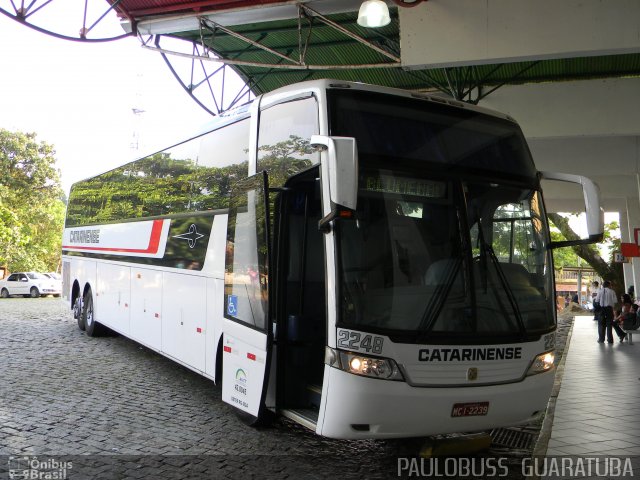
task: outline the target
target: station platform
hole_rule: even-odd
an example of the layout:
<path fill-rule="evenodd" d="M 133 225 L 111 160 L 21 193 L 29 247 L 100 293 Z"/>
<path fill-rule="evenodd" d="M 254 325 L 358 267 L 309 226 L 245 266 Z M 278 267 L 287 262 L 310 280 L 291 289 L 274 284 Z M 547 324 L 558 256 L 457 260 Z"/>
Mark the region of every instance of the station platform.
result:
<path fill-rule="evenodd" d="M 640 331 L 633 338 L 633 344 L 629 344 L 627 339 L 621 343 L 614 331 L 614 344 L 597 343 L 597 324 L 592 317 L 576 316 L 566 352 L 556 374 L 556 389 L 550 403 L 535 453 L 539 455 L 558 456 L 576 455 L 581 456 L 597 455 L 632 456 L 640 455 Z"/>

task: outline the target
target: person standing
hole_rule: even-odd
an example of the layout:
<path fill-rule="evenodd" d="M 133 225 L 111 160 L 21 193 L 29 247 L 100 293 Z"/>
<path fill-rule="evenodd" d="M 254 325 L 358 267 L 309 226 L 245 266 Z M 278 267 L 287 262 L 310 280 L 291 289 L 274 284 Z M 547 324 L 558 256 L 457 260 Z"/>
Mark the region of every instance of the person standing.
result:
<path fill-rule="evenodd" d="M 594 313 L 594 321 L 599 321 L 601 314 L 601 307 L 597 300 L 597 296 L 600 291 L 599 282 L 595 280 L 592 284 L 591 297 L 592 295 L 592 305 Z"/>
<path fill-rule="evenodd" d="M 611 282 L 605 281 L 602 288 L 597 292 L 596 301 L 601 305 L 601 313 L 598 324 L 598 343 L 603 343 L 605 339 L 605 331 L 606 333 L 608 343 L 613 343 L 613 339 L 612 328 L 614 316 L 613 308 L 616 302 L 616 294 L 611 288 Z"/>

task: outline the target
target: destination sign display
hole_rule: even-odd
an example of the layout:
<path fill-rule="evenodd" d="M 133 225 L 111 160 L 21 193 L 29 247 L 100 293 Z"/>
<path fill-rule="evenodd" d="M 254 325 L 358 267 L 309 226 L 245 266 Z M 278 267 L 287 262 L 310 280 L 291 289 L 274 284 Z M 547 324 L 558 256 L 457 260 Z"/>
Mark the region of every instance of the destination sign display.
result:
<path fill-rule="evenodd" d="M 415 196 L 430 198 L 446 198 L 446 183 L 437 181 L 421 179 L 392 176 L 393 175 L 366 175 L 364 179 L 364 184 L 362 188 L 369 191 Z"/>

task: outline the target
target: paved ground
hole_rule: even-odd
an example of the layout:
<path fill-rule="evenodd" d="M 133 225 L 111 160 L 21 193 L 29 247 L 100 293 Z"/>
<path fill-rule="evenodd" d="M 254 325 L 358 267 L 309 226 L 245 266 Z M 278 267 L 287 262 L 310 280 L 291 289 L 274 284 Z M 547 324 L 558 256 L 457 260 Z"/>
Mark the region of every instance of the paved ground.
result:
<path fill-rule="evenodd" d="M 0 455 L 14 456 L 14 463 L 23 457 L 37 455 L 41 460 L 48 455 L 101 455 L 100 459 L 121 462 L 129 456 L 141 456 L 155 468 L 181 469 L 198 464 L 197 469 L 227 473 L 231 479 L 255 470 L 267 475 L 271 470 L 277 478 L 296 477 L 302 472 L 321 478 L 353 473 L 357 477 L 377 475 L 396 471 L 398 456 L 406 456 L 407 442 L 369 441 L 337 441 L 323 438 L 284 419 L 277 420 L 273 426 L 259 430 L 244 426 L 220 399 L 220 390 L 210 381 L 123 337 L 90 338 L 80 331 L 60 300 L 49 298 L 32 299 L 12 298 L 0 301 Z M 125 467 L 128 474 L 136 471 L 135 462 Z M 145 472 L 158 473 L 147 465 Z M 76 472 L 82 459 L 76 458 Z M 317 465 L 328 459 L 319 471 Z M 115 474 L 111 478 L 126 478 Z"/>
<path fill-rule="evenodd" d="M 17 474 L 26 470 L 67 471 L 47 478 L 141 478 L 388 478 L 397 476 L 399 465 L 404 467 L 403 476 L 422 476 L 435 473 L 432 464 L 401 463 L 407 457 L 416 457 L 420 445 L 413 441 L 338 441 L 323 438 L 284 419 L 279 419 L 271 427 L 257 430 L 243 425 L 220 399 L 220 390 L 211 382 L 123 337 L 90 338 L 80 331 L 60 300 L 47 298 L 35 299 L 12 298 L 0 300 L 0 478 L 28 478 Z M 494 436 L 494 448 L 478 460 L 481 468 L 487 458 L 505 456 L 510 467 L 509 478 L 519 478 L 515 464 L 530 453 L 529 447 L 515 448 L 501 445 Z M 560 344 L 564 342 L 570 323 L 560 329 Z M 558 416 L 566 410 L 560 401 L 557 405 Z M 538 427 L 532 426 L 528 435 L 536 436 Z M 553 437 L 549 449 L 558 444 Z"/>
<path fill-rule="evenodd" d="M 586 456 L 601 455 L 640 456 L 640 333 L 634 336 L 634 343 L 620 342 L 614 332 L 615 344 L 597 344 L 597 326 L 591 317 L 576 317 L 574 324 L 567 356 L 563 369 L 562 382 L 553 418 L 553 424 L 546 455 L 581 455 Z M 637 457 L 633 462 L 640 467 Z"/>

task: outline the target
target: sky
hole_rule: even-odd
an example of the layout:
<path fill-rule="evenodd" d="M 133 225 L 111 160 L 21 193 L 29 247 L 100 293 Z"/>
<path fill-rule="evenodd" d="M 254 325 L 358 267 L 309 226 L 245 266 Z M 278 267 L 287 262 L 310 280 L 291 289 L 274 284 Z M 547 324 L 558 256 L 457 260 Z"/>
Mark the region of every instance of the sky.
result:
<path fill-rule="evenodd" d="M 59 39 L 36 31 L 0 14 L 0 129 L 37 133 L 37 139 L 54 145 L 63 188 L 67 193 L 73 182 L 105 171 L 174 143 L 195 131 L 212 118 L 184 92 L 158 53 L 143 49 L 138 39 L 130 38 L 104 43 L 89 44 Z M 66 33 L 68 9 L 63 16 L 54 9 L 47 13 L 50 24 Z M 103 27 L 105 35 L 123 33 L 114 13 Z M 137 150 L 133 148 L 135 132 L 139 138 Z M 133 108 L 145 111 L 137 116 L 133 112 Z M 75 20 L 71 28 L 77 31 Z"/>

